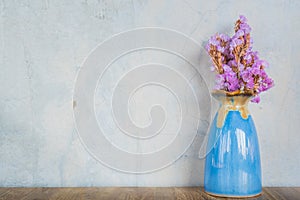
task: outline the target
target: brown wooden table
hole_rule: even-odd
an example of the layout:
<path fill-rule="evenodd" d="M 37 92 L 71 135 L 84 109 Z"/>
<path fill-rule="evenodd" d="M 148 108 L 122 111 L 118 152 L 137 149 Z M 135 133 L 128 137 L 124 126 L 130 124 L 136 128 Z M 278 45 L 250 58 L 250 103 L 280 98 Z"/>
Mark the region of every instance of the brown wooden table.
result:
<path fill-rule="evenodd" d="M 145 187 L 139 187 L 141 188 L 133 187 L 89 187 L 87 188 L 0 188 L 0 200 L 5 199 L 9 199 L 15 200 L 19 199 L 26 200 L 36 200 L 57 199 L 61 200 L 80 199 L 128 199 L 132 200 L 149 199 L 180 199 L 184 200 L 195 199 L 205 200 L 210 199 L 229 199 L 227 198 L 219 198 L 213 197 L 203 192 L 203 188 L 199 187 L 167 187 L 163 188 Z M 300 188 L 292 187 L 275 187 L 271 188 L 264 188 L 262 195 L 254 198 L 248 198 L 250 199 L 275 200 L 300 200 Z"/>

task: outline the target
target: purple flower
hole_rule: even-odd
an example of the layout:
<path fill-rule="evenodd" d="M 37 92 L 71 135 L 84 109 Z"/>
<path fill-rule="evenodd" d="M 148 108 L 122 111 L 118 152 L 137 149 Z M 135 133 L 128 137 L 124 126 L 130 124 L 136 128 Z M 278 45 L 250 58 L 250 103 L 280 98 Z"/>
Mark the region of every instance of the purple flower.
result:
<path fill-rule="evenodd" d="M 251 73 L 254 75 L 260 75 L 261 73 L 261 69 L 259 68 L 251 68 Z"/>
<path fill-rule="evenodd" d="M 248 89 L 253 89 L 254 87 L 254 81 L 253 77 L 250 77 L 246 83 L 247 90 Z"/>
<path fill-rule="evenodd" d="M 219 45 L 219 41 L 217 39 L 216 34 L 214 37 L 213 35 L 209 41 L 210 44 L 214 46 L 215 46 Z"/>
<path fill-rule="evenodd" d="M 236 77 L 232 77 L 230 78 L 232 79 L 228 80 L 229 86 L 228 87 L 228 91 L 232 92 L 238 90 L 239 88 L 239 82 L 237 78 Z"/>
<path fill-rule="evenodd" d="M 261 60 L 260 64 L 261 62 L 261 66 L 266 67 L 270 66 L 269 65 L 269 63 L 267 61 L 263 60 Z"/>
<path fill-rule="evenodd" d="M 251 102 L 258 103 L 260 102 L 260 98 L 257 94 L 251 101 Z"/>
<path fill-rule="evenodd" d="M 209 52 L 210 50 L 210 43 L 207 43 L 205 46 L 206 51 Z"/>
<path fill-rule="evenodd" d="M 239 73 L 241 73 L 245 70 L 245 66 L 242 64 L 240 64 L 238 65 Z"/>
<path fill-rule="evenodd" d="M 229 48 L 231 52 L 235 49 L 235 47 L 239 46 L 239 45 L 243 44 L 243 41 L 240 39 L 236 37 L 233 37 L 230 42 Z"/>
<path fill-rule="evenodd" d="M 224 87 L 225 79 L 223 75 L 219 74 L 217 75 L 216 76 L 216 82 L 215 89 L 219 89 L 218 90 L 224 89 Z"/>
<path fill-rule="evenodd" d="M 240 14 L 239 19 L 242 23 L 246 23 L 247 22 L 247 18 L 243 15 L 241 15 Z"/>
<path fill-rule="evenodd" d="M 245 34 L 249 34 L 251 31 L 251 27 L 247 24 L 242 24 L 241 23 L 240 28 Z"/>
<path fill-rule="evenodd" d="M 264 78 L 266 79 L 263 79 L 261 84 L 259 88 L 260 88 L 260 92 L 266 91 L 267 90 L 271 88 L 272 86 L 273 88 L 274 83 L 272 79 L 268 77 Z"/>
<path fill-rule="evenodd" d="M 244 31 L 243 30 L 239 30 L 235 33 L 234 37 L 237 38 L 239 38 L 243 36 L 244 36 Z"/>
<path fill-rule="evenodd" d="M 246 60 L 247 64 L 250 64 L 252 61 L 252 57 L 251 53 L 247 52 L 244 56 L 243 59 Z"/>
<path fill-rule="evenodd" d="M 245 34 L 249 34 L 251 31 L 251 27 L 247 24 L 247 20 L 245 16 L 241 15 L 240 16 L 239 21 L 240 19 L 239 30 L 241 31 Z"/>
<path fill-rule="evenodd" d="M 234 67 L 238 66 L 237 62 L 233 59 L 229 61 L 228 64 L 230 67 Z"/>
<path fill-rule="evenodd" d="M 228 35 L 224 34 L 220 34 L 219 36 L 222 41 L 226 42 L 230 40 L 230 37 Z"/>
<path fill-rule="evenodd" d="M 209 52 L 211 48 L 211 46 L 215 47 L 219 52 L 224 53 L 224 52 L 227 48 L 227 44 L 230 39 L 230 37 L 224 34 L 216 34 L 212 36 L 209 40 L 205 47 L 205 49 Z"/>
<path fill-rule="evenodd" d="M 218 40 L 217 39 L 217 34 L 213 36 L 209 39 L 209 40 L 205 47 L 205 48 L 209 53 L 211 46 L 215 46 L 216 47 L 220 45 L 220 41 Z"/>
<path fill-rule="evenodd" d="M 249 49 L 243 57 L 243 60 L 246 60 L 247 64 L 250 64 L 253 60 L 256 64 L 259 59 L 258 56 L 258 52 L 254 51 L 249 51 Z"/>
<path fill-rule="evenodd" d="M 250 70 L 252 69 L 248 68 L 245 70 L 244 70 L 240 73 L 241 77 L 243 80 L 243 81 L 247 83 L 250 79 L 252 75 Z"/>
<path fill-rule="evenodd" d="M 222 53 L 224 53 L 225 49 L 225 47 L 219 46 L 217 46 L 217 50 Z"/>
<path fill-rule="evenodd" d="M 221 67 L 223 67 L 225 73 L 223 74 L 230 73 L 232 72 L 232 68 L 229 66 L 225 64 Z"/>

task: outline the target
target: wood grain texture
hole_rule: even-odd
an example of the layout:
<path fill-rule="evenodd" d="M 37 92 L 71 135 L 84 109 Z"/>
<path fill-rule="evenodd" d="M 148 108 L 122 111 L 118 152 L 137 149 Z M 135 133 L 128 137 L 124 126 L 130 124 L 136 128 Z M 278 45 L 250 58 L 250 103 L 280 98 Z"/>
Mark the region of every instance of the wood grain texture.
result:
<path fill-rule="evenodd" d="M 164 188 L 144 187 L 136 188 L 138 187 L 124 187 L 120 188 L 116 187 L 104 187 L 100 188 L 92 187 L 87 188 L 0 188 L 0 200 L 15 200 L 19 199 L 26 200 L 69 200 L 73 199 L 78 200 L 100 199 L 107 200 L 115 199 L 134 200 L 156 200 L 165 199 L 188 200 L 206 200 L 227 199 L 229 198 L 219 198 L 211 196 L 205 193 L 201 187 L 168 187 Z M 294 187 L 285 188 L 283 187 L 276 187 L 274 188 L 264 188 L 262 195 L 254 198 L 246 198 L 253 200 L 300 200 L 300 188 Z"/>

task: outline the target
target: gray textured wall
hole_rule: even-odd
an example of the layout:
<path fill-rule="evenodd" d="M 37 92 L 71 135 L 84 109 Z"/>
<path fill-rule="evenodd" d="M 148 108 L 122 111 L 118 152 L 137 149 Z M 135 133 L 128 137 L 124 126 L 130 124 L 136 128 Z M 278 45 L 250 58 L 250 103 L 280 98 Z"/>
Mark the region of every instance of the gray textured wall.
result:
<path fill-rule="evenodd" d="M 300 2 L 295 0 L 283 1 L 217 1 L 195 0 L 134 0 L 130 1 L 114 0 L 100 0 L 62 1 L 58 0 L 26 1 L 0 0 L 0 7 L 0 117 L 0 186 L 174 186 L 199 185 L 203 183 L 203 160 L 197 159 L 198 147 L 193 146 L 179 159 L 170 166 L 158 171 L 141 175 L 122 173 L 104 166 L 88 153 L 80 141 L 73 121 L 72 98 L 76 75 L 83 61 L 92 49 L 111 35 L 130 29 L 140 27 L 161 27 L 176 30 L 200 42 L 216 32 L 232 34 L 233 24 L 240 13 L 246 15 L 253 30 L 254 48 L 260 51 L 260 55 L 270 63 L 269 74 L 274 78 L 276 86 L 267 93 L 262 95 L 262 103 L 250 106 L 259 134 L 264 186 L 300 186 L 299 168 L 300 164 L 299 109 L 299 58 L 300 40 L 298 31 L 300 27 Z"/>

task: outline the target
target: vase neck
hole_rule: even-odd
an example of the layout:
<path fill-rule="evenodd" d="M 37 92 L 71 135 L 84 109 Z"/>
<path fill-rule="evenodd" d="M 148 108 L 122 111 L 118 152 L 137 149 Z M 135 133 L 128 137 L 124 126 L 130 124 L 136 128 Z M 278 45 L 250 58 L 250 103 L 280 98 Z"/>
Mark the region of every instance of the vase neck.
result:
<path fill-rule="evenodd" d="M 212 93 L 213 97 L 219 101 L 220 102 L 220 106 L 218 111 L 217 126 L 218 128 L 222 128 L 224 124 L 224 122 L 229 111 L 238 111 L 243 119 L 247 119 L 249 114 L 248 107 L 248 103 L 252 96 L 251 95 L 237 94 L 232 94 L 224 92 L 216 91 Z"/>
<path fill-rule="evenodd" d="M 232 108 L 247 107 L 248 105 L 248 103 L 251 98 L 249 96 L 237 95 L 235 96 L 224 96 L 214 97 L 220 102 L 220 106 L 225 106 L 231 108 Z"/>

